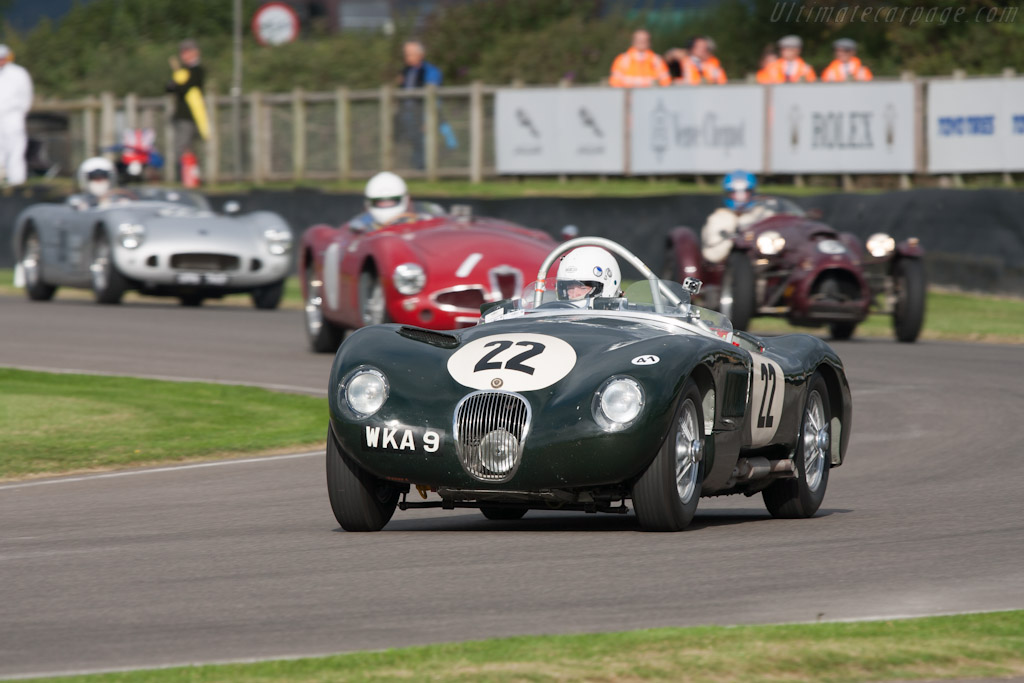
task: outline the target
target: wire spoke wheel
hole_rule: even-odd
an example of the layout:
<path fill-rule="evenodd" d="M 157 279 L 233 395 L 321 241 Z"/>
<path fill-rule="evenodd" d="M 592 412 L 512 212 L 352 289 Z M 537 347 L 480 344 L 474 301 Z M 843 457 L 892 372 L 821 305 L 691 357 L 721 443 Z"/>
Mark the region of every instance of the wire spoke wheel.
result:
<path fill-rule="evenodd" d="M 808 489 L 813 492 L 818 490 L 822 482 L 822 474 L 825 468 L 825 463 L 829 442 L 829 428 L 824 419 L 824 413 L 821 396 L 816 392 L 812 392 L 805 410 L 803 439 L 804 471 L 804 476 Z"/>
<path fill-rule="evenodd" d="M 94 250 L 93 259 L 90 269 L 92 285 L 95 292 L 103 292 L 108 289 L 110 278 L 110 249 L 109 242 L 101 239 L 97 241 Z"/>
<path fill-rule="evenodd" d="M 685 505 L 691 500 L 696 489 L 699 471 L 699 462 L 701 447 L 701 442 L 695 407 L 691 399 L 687 399 L 683 406 L 683 412 L 679 419 L 675 442 L 676 487 L 680 502 Z"/>

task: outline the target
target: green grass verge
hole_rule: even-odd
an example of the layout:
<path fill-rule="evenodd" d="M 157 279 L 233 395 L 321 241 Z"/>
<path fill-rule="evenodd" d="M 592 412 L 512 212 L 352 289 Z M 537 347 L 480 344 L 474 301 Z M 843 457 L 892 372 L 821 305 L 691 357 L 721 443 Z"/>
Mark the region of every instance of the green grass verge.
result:
<path fill-rule="evenodd" d="M 955 341 L 974 341 L 1000 343 L 1024 343 L 1024 299 L 1020 299 L 931 290 L 928 295 L 925 320 L 921 338 Z M 828 327 L 812 328 L 799 328 L 791 326 L 781 319 L 767 318 L 755 318 L 751 324 L 753 333 L 779 334 L 793 332 L 804 332 L 828 336 Z M 872 315 L 857 328 L 856 336 L 894 338 L 892 317 L 883 315 Z"/>
<path fill-rule="evenodd" d="M 171 462 L 269 452 L 323 445 L 328 407 L 324 398 L 277 393 L 257 388 L 204 383 L 156 381 L 133 378 L 32 372 L 0 368 L 0 479 Z"/>
<path fill-rule="evenodd" d="M 212 681 L 254 682 L 401 681 L 683 681 L 718 683 L 737 681 L 810 681 L 833 682 L 995 677 L 1024 674 L 1024 610 L 950 617 L 853 623 L 768 626 L 672 628 L 592 635 L 519 637 L 305 659 L 248 664 L 200 666 L 65 678 L 47 680 L 124 683 L 189 681 L 196 683 Z"/>

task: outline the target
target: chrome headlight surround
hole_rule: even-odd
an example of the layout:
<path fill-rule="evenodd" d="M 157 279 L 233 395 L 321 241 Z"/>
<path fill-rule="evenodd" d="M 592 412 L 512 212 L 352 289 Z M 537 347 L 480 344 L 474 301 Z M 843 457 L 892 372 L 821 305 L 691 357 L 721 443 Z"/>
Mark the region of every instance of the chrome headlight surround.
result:
<path fill-rule="evenodd" d="M 877 258 L 883 258 L 892 253 L 895 249 L 896 244 L 894 238 L 886 233 L 879 232 L 873 234 L 867 239 L 866 244 L 867 251 L 873 256 Z"/>
<path fill-rule="evenodd" d="M 285 255 L 291 251 L 293 239 L 291 231 L 287 229 L 270 228 L 263 231 L 263 236 L 267 244 L 268 251 L 273 255 Z"/>
<path fill-rule="evenodd" d="M 117 238 L 120 245 L 127 249 L 136 249 L 143 243 L 145 236 L 145 228 L 143 225 L 134 223 L 121 223 L 118 227 L 118 234 Z"/>
<path fill-rule="evenodd" d="M 386 401 L 389 395 L 390 387 L 386 376 L 378 369 L 368 366 L 362 366 L 348 374 L 338 387 L 338 405 L 345 408 L 358 419 L 365 419 L 377 413 Z"/>
<path fill-rule="evenodd" d="M 423 267 L 416 263 L 412 262 L 398 264 L 394 270 L 392 276 L 392 280 L 396 290 L 403 295 L 414 295 L 422 291 L 426 283 L 426 275 Z"/>
<path fill-rule="evenodd" d="M 611 376 L 605 381 L 594 395 L 592 410 L 595 420 L 602 429 L 609 432 L 615 432 L 623 430 L 635 423 L 643 411 L 645 396 L 641 384 L 630 376 Z"/>
<path fill-rule="evenodd" d="M 756 244 L 758 250 L 761 254 L 768 255 L 774 255 L 779 253 L 784 249 L 786 242 L 779 232 L 773 230 L 769 230 L 762 233 L 757 237 Z"/>

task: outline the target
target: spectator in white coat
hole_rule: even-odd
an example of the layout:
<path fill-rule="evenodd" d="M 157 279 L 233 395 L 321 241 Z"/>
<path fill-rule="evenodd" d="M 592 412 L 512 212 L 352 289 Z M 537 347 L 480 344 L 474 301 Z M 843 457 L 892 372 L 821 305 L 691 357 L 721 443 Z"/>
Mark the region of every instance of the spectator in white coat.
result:
<path fill-rule="evenodd" d="M 0 173 L 4 174 L 6 184 L 12 186 L 24 184 L 27 174 L 25 154 L 27 145 L 27 138 L 25 120 L 33 100 L 33 87 L 31 78 L 26 70 L 13 62 L 13 53 L 7 45 L 0 44 Z"/>

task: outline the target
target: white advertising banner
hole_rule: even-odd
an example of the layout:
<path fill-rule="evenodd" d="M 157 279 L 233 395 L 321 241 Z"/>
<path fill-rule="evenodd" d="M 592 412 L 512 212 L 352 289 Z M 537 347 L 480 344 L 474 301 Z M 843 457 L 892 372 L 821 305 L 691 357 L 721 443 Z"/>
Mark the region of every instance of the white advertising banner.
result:
<path fill-rule="evenodd" d="M 497 169 L 499 174 L 549 174 L 562 173 L 585 174 L 620 174 L 624 172 L 624 118 L 625 92 L 619 89 L 601 88 L 549 88 L 545 89 L 516 89 L 500 90 L 496 93 L 494 123 L 495 148 Z"/>
<path fill-rule="evenodd" d="M 632 92 L 630 132 L 631 136 L 630 172 L 634 174 L 711 173 L 725 173 L 738 169 L 760 172 L 764 169 L 764 88 L 760 86 L 731 86 L 681 87 L 638 89 Z"/>
<path fill-rule="evenodd" d="M 994 78 L 963 81 L 930 81 L 928 87 L 927 112 L 928 171 L 933 173 L 1015 171 L 1024 170 L 1024 78 Z"/>
<path fill-rule="evenodd" d="M 786 84 L 773 86 L 771 96 L 770 171 L 780 173 L 908 173 L 914 171 L 914 84 L 899 82 L 895 83 L 838 83 Z"/>

